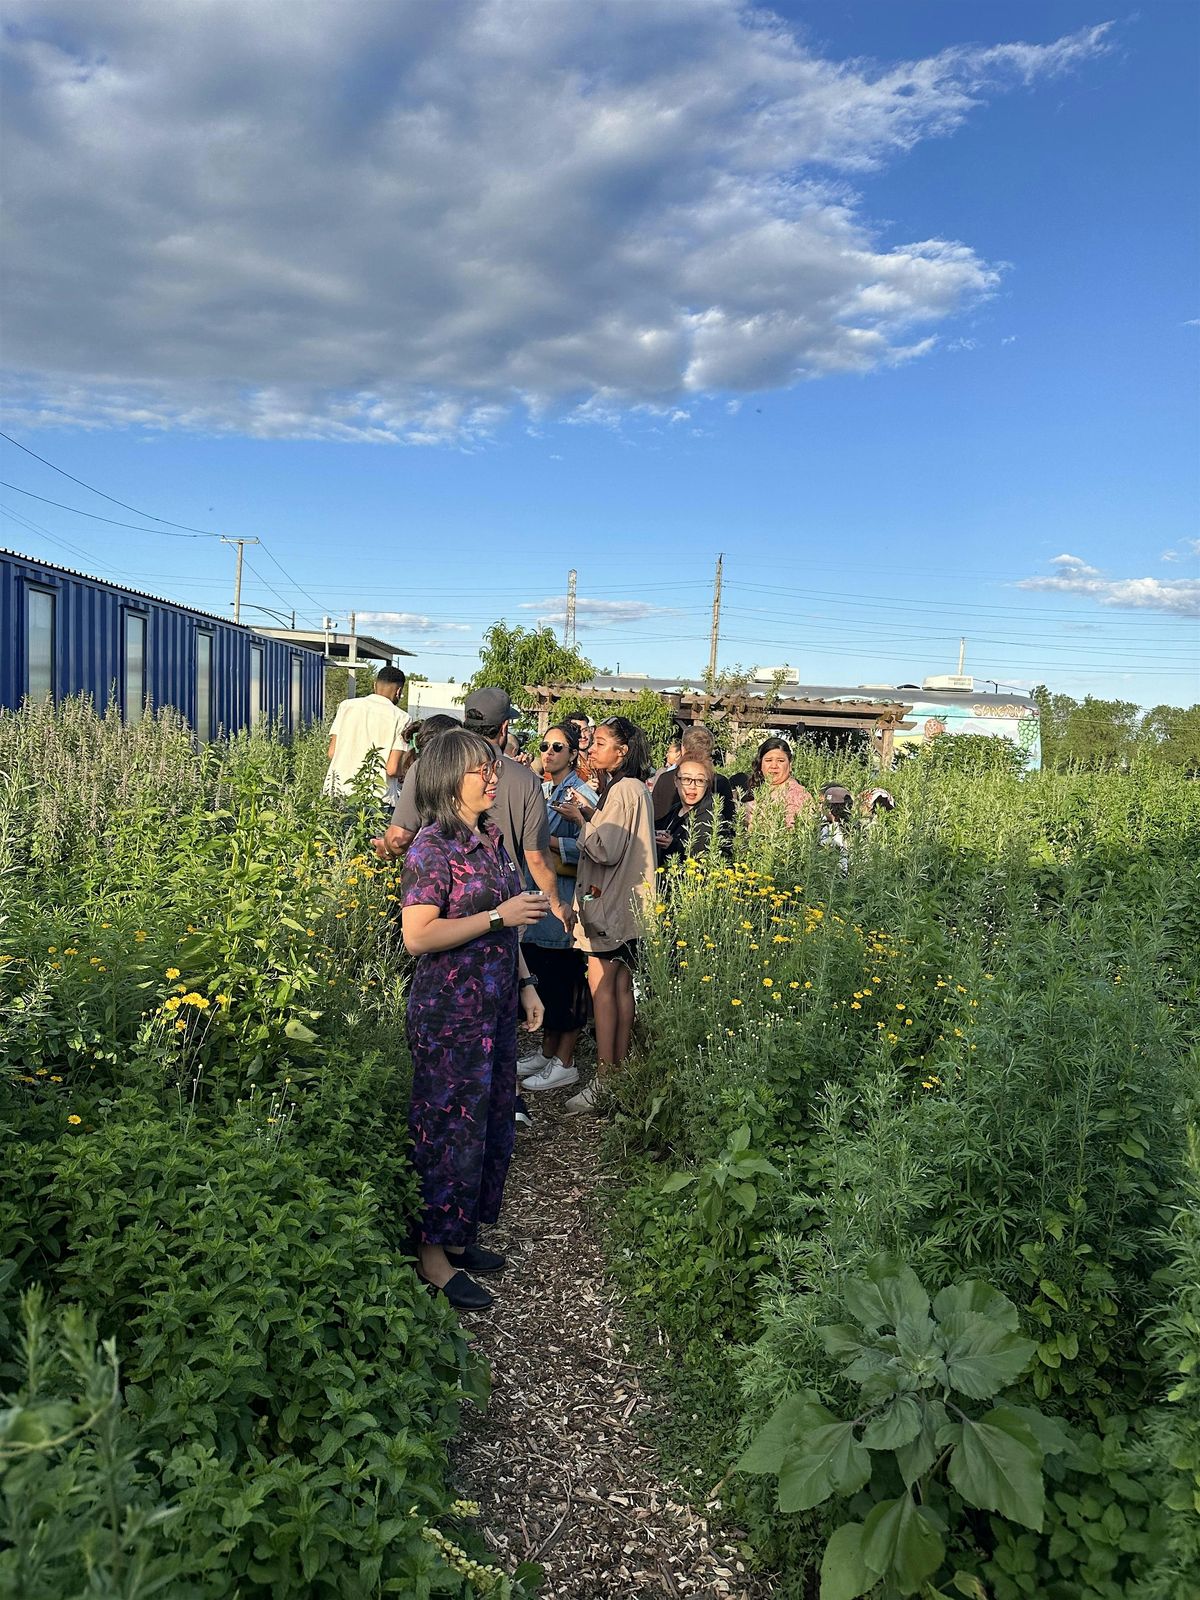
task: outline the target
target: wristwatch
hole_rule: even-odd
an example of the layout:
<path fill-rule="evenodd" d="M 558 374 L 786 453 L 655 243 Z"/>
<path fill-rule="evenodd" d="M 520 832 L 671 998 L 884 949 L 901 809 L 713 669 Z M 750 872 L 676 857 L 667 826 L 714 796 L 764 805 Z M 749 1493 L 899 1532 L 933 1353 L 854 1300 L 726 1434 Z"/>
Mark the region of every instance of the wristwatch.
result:
<path fill-rule="evenodd" d="M 492 932 L 499 932 L 504 931 L 505 925 L 500 912 L 496 907 L 489 911 L 489 927 Z"/>
<path fill-rule="evenodd" d="M 531 973 L 519 979 L 519 989 L 528 986 L 538 987 L 538 979 L 536 975 Z"/>

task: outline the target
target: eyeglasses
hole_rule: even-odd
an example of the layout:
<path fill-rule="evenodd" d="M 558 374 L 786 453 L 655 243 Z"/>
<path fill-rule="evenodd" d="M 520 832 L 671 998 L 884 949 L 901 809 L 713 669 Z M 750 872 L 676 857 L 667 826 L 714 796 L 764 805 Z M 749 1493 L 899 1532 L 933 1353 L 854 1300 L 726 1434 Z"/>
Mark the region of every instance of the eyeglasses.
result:
<path fill-rule="evenodd" d="M 560 753 L 569 747 L 561 742 L 549 742 L 543 741 L 540 745 L 540 750 L 542 754 L 552 751 L 556 753 Z"/>
<path fill-rule="evenodd" d="M 708 780 L 704 777 L 678 777 L 676 781 L 680 787 L 706 787 Z"/>
<path fill-rule="evenodd" d="M 498 777 L 501 764 L 497 761 L 481 765 L 480 767 L 468 769 L 472 773 L 481 777 L 486 783 Z"/>

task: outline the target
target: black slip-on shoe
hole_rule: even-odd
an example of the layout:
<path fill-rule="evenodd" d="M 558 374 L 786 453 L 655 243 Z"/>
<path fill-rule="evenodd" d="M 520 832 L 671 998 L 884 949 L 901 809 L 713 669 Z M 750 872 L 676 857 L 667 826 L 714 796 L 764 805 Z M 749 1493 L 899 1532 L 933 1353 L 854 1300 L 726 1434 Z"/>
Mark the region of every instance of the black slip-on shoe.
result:
<path fill-rule="evenodd" d="M 494 1303 L 494 1298 L 489 1291 L 474 1281 L 466 1272 L 459 1270 L 438 1290 L 454 1308 L 464 1310 L 485 1310 Z"/>
<path fill-rule="evenodd" d="M 457 1253 L 447 1249 L 445 1253 L 452 1265 L 472 1273 L 486 1274 L 502 1270 L 506 1265 L 506 1258 L 503 1254 L 488 1249 L 477 1244 L 470 1244 Z"/>

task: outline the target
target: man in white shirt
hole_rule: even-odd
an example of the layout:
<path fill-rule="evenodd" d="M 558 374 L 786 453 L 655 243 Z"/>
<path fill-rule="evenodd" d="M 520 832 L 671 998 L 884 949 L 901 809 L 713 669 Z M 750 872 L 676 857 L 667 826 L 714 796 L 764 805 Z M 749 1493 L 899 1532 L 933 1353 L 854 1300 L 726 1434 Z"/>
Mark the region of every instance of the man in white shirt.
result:
<path fill-rule="evenodd" d="M 397 704 L 406 680 L 403 670 L 385 665 L 376 676 L 371 694 L 341 701 L 333 721 L 328 750 L 329 767 L 323 788 L 325 794 L 352 804 L 357 793 L 376 799 L 388 818 L 399 794 L 397 776 L 404 745 L 402 736 L 406 718 Z"/>

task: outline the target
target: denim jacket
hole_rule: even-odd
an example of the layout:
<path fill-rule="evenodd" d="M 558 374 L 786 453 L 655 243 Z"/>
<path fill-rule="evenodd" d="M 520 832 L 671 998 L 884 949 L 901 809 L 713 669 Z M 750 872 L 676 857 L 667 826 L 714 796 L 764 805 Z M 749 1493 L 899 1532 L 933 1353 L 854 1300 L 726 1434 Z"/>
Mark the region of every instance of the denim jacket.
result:
<path fill-rule="evenodd" d="M 560 815 L 554 808 L 555 804 L 573 792 L 585 805 L 594 806 L 599 802 L 596 792 L 571 769 L 546 796 L 546 803 L 550 835 L 559 840 L 562 861 L 578 864 L 579 855 L 578 836 L 580 827 Z M 562 923 L 549 911 L 541 921 L 527 928 L 523 936 L 525 942 L 551 948 L 570 948 L 573 944 Z M 556 879 L 559 898 L 564 907 L 572 904 L 576 878 L 559 874 Z M 526 870 L 527 888 L 536 887 Z"/>

